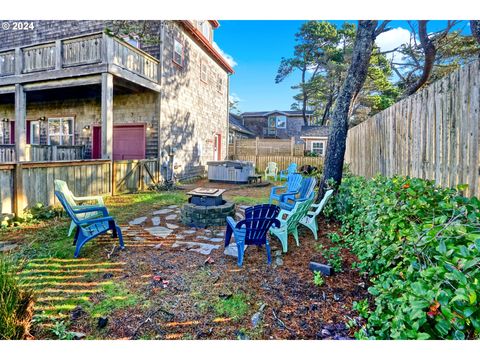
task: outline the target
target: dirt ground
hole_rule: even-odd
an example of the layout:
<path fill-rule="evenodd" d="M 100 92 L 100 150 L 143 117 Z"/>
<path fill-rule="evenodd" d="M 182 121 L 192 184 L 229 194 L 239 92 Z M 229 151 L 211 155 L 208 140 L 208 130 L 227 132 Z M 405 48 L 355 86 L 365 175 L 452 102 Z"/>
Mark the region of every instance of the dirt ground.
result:
<path fill-rule="evenodd" d="M 265 248 L 250 247 L 246 249 L 243 266 L 238 268 L 236 258 L 224 254 L 223 242 L 208 255 L 195 252 L 188 246 L 171 247 L 178 239 L 174 235 L 190 229 L 177 221 L 169 221 L 179 228 L 164 238 L 153 236 L 145 230 L 146 225 L 123 225 L 126 248 L 120 251 L 114 239 L 105 237 L 85 246 L 81 259 L 35 258 L 32 262 L 43 271 L 36 276 L 52 276 L 51 269 L 61 269 L 53 275 L 62 277 L 62 282 L 37 287 L 39 300 L 35 312 L 57 322 L 37 321 L 32 326 L 32 335 L 36 338 L 52 338 L 51 328 L 61 320 L 68 332 L 82 333 L 89 339 L 350 339 L 354 332 L 345 324 L 358 315 L 352 309 L 352 302 L 367 298 L 365 281 L 351 266 L 355 259 L 345 248 L 341 250 L 343 272 L 326 277 L 323 285 L 315 286 L 309 266 L 310 261 L 325 262 L 317 244 L 329 249 L 332 244 L 327 234 L 338 231 L 338 224 L 321 218 L 319 222 L 319 240 L 315 241 L 309 229 L 300 228 L 300 247 L 296 245 L 290 236 L 288 253 L 282 255 L 280 243 L 276 238 L 271 238 L 272 264 L 267 264 Z M 267 198 L 271 187 L 243 187 L 199 181 L 184 187 L 183 191 L 200 186 L 228 188 L 223 198 L 231 200 L 239 197 L 247 202 Z M 223 233 L 225 228 L 197 229 L 191 234 L 183 234 L 182 242 L 198 241 L 199 236 L 211 237 Z M 145 214 L 162 208 L 153 203 L 147 203 L 139 208 Z M 105 291 L 107 283 L 115 287 L 112 294 Z M 80 292 L 81 302 L 71 295 Z M 141 214 L 132 214 L 131 219 Z"/>

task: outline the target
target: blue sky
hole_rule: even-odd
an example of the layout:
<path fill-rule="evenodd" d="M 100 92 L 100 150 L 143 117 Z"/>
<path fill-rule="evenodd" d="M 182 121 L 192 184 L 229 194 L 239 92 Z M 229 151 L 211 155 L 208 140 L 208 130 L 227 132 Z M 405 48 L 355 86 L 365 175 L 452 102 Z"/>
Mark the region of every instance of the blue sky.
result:
<path fill-rule="evenodd" d="M 230 77 L 230 94 L 239 99 L 239 106 L 241 111 L 282 110 L 289 110 L 295 93 L 290 87 L 299 82 L 299 74 L 293 74 L 278 85 L 274 81 L 281 58 L 292 56 L 295 43 L 294 36 L 304 21 L 292 20 L 223 20 L 216 31 L 214 40 L 234 65 L 235 74 Z M 384 34 L 378 41 L 381 48 L 388 49 L 400 44 L 409 36 L 409 27 L 406 21 L 392 21 L 389 25 L 393 30 Z M 428 25 L 428 31 L 433 32 L 441 29 L 446 21 L 430 21 Z M 466 33 L 470 33 L 468 23 L 464 22 L 460 25 Z M 331 21 L 340 26 L 344 21 Z"/>

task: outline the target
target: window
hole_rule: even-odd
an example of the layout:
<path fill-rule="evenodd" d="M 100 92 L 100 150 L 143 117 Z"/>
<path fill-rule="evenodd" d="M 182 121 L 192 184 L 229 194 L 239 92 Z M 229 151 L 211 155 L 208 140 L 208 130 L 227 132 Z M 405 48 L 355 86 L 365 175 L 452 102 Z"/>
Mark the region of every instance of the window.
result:
<path fill-rule="evenodd" d="M 207 62 L 205 60 L 201 60 L 201 66 L 200 64 L 201 70 L 201 81 L 207 83 L 208 77 L 208 69 Z"/>
<path fill-rule="evenodd" d="M 277 116 L 276 119 L 276 126 L 277 128 L 281 128 L 285 129 L 286 127 L 286 123 L 287 121 L 286 116 Z"/>
<path fill-rule="evenodd" d="M 286 116 L 282 116 L 278 115 L 279 116 L 270 116 L 268 119 L 268 127 L 271 128 L 276 128 L 285 129 L 287 120 Z"/>
<path fill-rule="evenodd" d="M 38 121 L 28 121 L 30 129 L 29 132 L 29 140 L 28 138 L 29 144 L 36 145 L 40 145 L 40 122 Z"/>
<path fill-rule="evenodd" d="M 210 41 L 211 41 L 211 27 L 208 21 L 202 21 L 201 24 L 201 31 L 204 36 Z"/>
<path fill-rule="evenodd" d="M 322 141 L 312 141 L 311 146 L 311 150 L 312 152 L 323 156 L 324 154 L 324 142 Z"/>
<path fill-rule="evenodd" d="M 216 88 L 219 93 L 223 93 L 223 79 L 221 75 L 222 74 L 217 74 L 217 77 Z"/>
<path fill-rule="evenodd" d="M 174 39 L 173 59 L 174 63 L 179 64 L 177 65 L 183 66 L 184 56 L 184 44 L 180 41 L 176 39 Z"/>
<path fill-rule="evenodd" d="M 122 38 L 124 41 L 137 48 L 140 48 L 140 43 L 138 37 L 134 35 L 130 36 L 122 36 Z"/>
<path fill-rule="evenodd" d="M 67 118 L 48 118 L 48 145 L 73 145 L 73 120 L 72 116 Z"/>

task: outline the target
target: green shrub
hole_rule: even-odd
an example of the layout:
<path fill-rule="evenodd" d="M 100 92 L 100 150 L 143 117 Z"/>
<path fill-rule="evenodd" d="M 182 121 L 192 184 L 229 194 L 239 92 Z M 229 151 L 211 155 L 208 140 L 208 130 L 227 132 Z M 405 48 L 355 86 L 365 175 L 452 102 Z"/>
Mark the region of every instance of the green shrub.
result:
<path fill-rule="evenodd" d="M 14 268 L 9 261 L 0 257 L 0 340 L 17 339 L 23 339 L 29 336 L 29 330 L 33 312 L 33 293 L 29 290 L 24 290 L 16 276 Z"/>
<path fill-rule="evenodd" d="M 397 176 L 392 178 L 378 177 L 368 181 L 359 177 L 346 177 L 328 211 L 342 221 L 342 230 L 346 244 L 359 257 L 357 268 L 370 277 L 371 285 L 368 290 L 373 297 L 369 312 L 362 311 L 367 321 L 366 327 L 356 334 L 357 338 L 402 339 L 451 339 L 478 338 L 480 333 L 480 201 L 475 198 L 468 199 L 459 194 L 464 187 L 457 189 L 440 189 L 430 181 Z"/>
<path fill-rule="evenodd" d="M 317 286 L 319 287 L 323 285 L 324 283 L 324 279 L 322 273 L 319 271 L 314 271 L 313 276 L 313 283 Z"/>

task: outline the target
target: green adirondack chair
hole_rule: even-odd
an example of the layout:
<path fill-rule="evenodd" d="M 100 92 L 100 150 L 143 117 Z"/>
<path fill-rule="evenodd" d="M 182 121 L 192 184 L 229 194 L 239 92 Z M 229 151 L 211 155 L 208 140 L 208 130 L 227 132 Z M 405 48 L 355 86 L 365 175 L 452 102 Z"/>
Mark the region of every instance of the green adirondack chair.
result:
<path fill-rule="evenodd" d="M 78 203 L 82 202 L 89 201 L 96 203 L 92 206 L 98 207 L 99 206 L 105 207 L 104 202 L 102 196 L 94 196 L 78 197 L 74 196 L 68 187 L 67 183 L 64 181 L 55 179 L 54 182 L 55 191 L 62 193 L 64 195 L 65 199 L 72 208 L 76 210 L 81 209 L 87 209 L 93 205 L 82 205 Z M 78 214 L 77 217 L 82 220 L 99 217 L 103 216 L 103 212 L 94 211 Z M 69 237 L 75 229 L 77 225 L 72 221 L 68 233 Z"/>
<path fill-rule="evenodd" d="M 305 216 L 301 219 L 299 223 L 305 226 L 311 230 L 314 236 L 315 240 L 318 240 L 318 231 L 317 216 L 320 214 L 328 200 L 331 196 L 333 194 L 333 190 L 328 190 L 324 195 L 323 199 L 318 203 L 312 203 L 310 209 Z"/>
<path fill-rule="evenodd" d="M 268 180 L 268 177 L 273 177 L 273 178 L 276 182 L 277 178 L 278 170 L 278 165 L 274 162 L 268 162 L 265 171 L 265 180 Z"/>
<path fill-rule="evenodd" d="M 281 210 L 277 218 L 281 224 L 279 228 L 270 228 L 270 234 L 277 236 L 280 241 L 282 245 L 283 252 L 286 253 L 288 250 L 288 236 L 290 233 L 294 236 L 297 246 L 299 246 L 298 230 L 298 226 L 301 219 L 305 217 L 313 202 L 315 195 L 314 191 L 309 198 L 304 201 L 300 201 L 296 202 L 292 210 Z"/>

